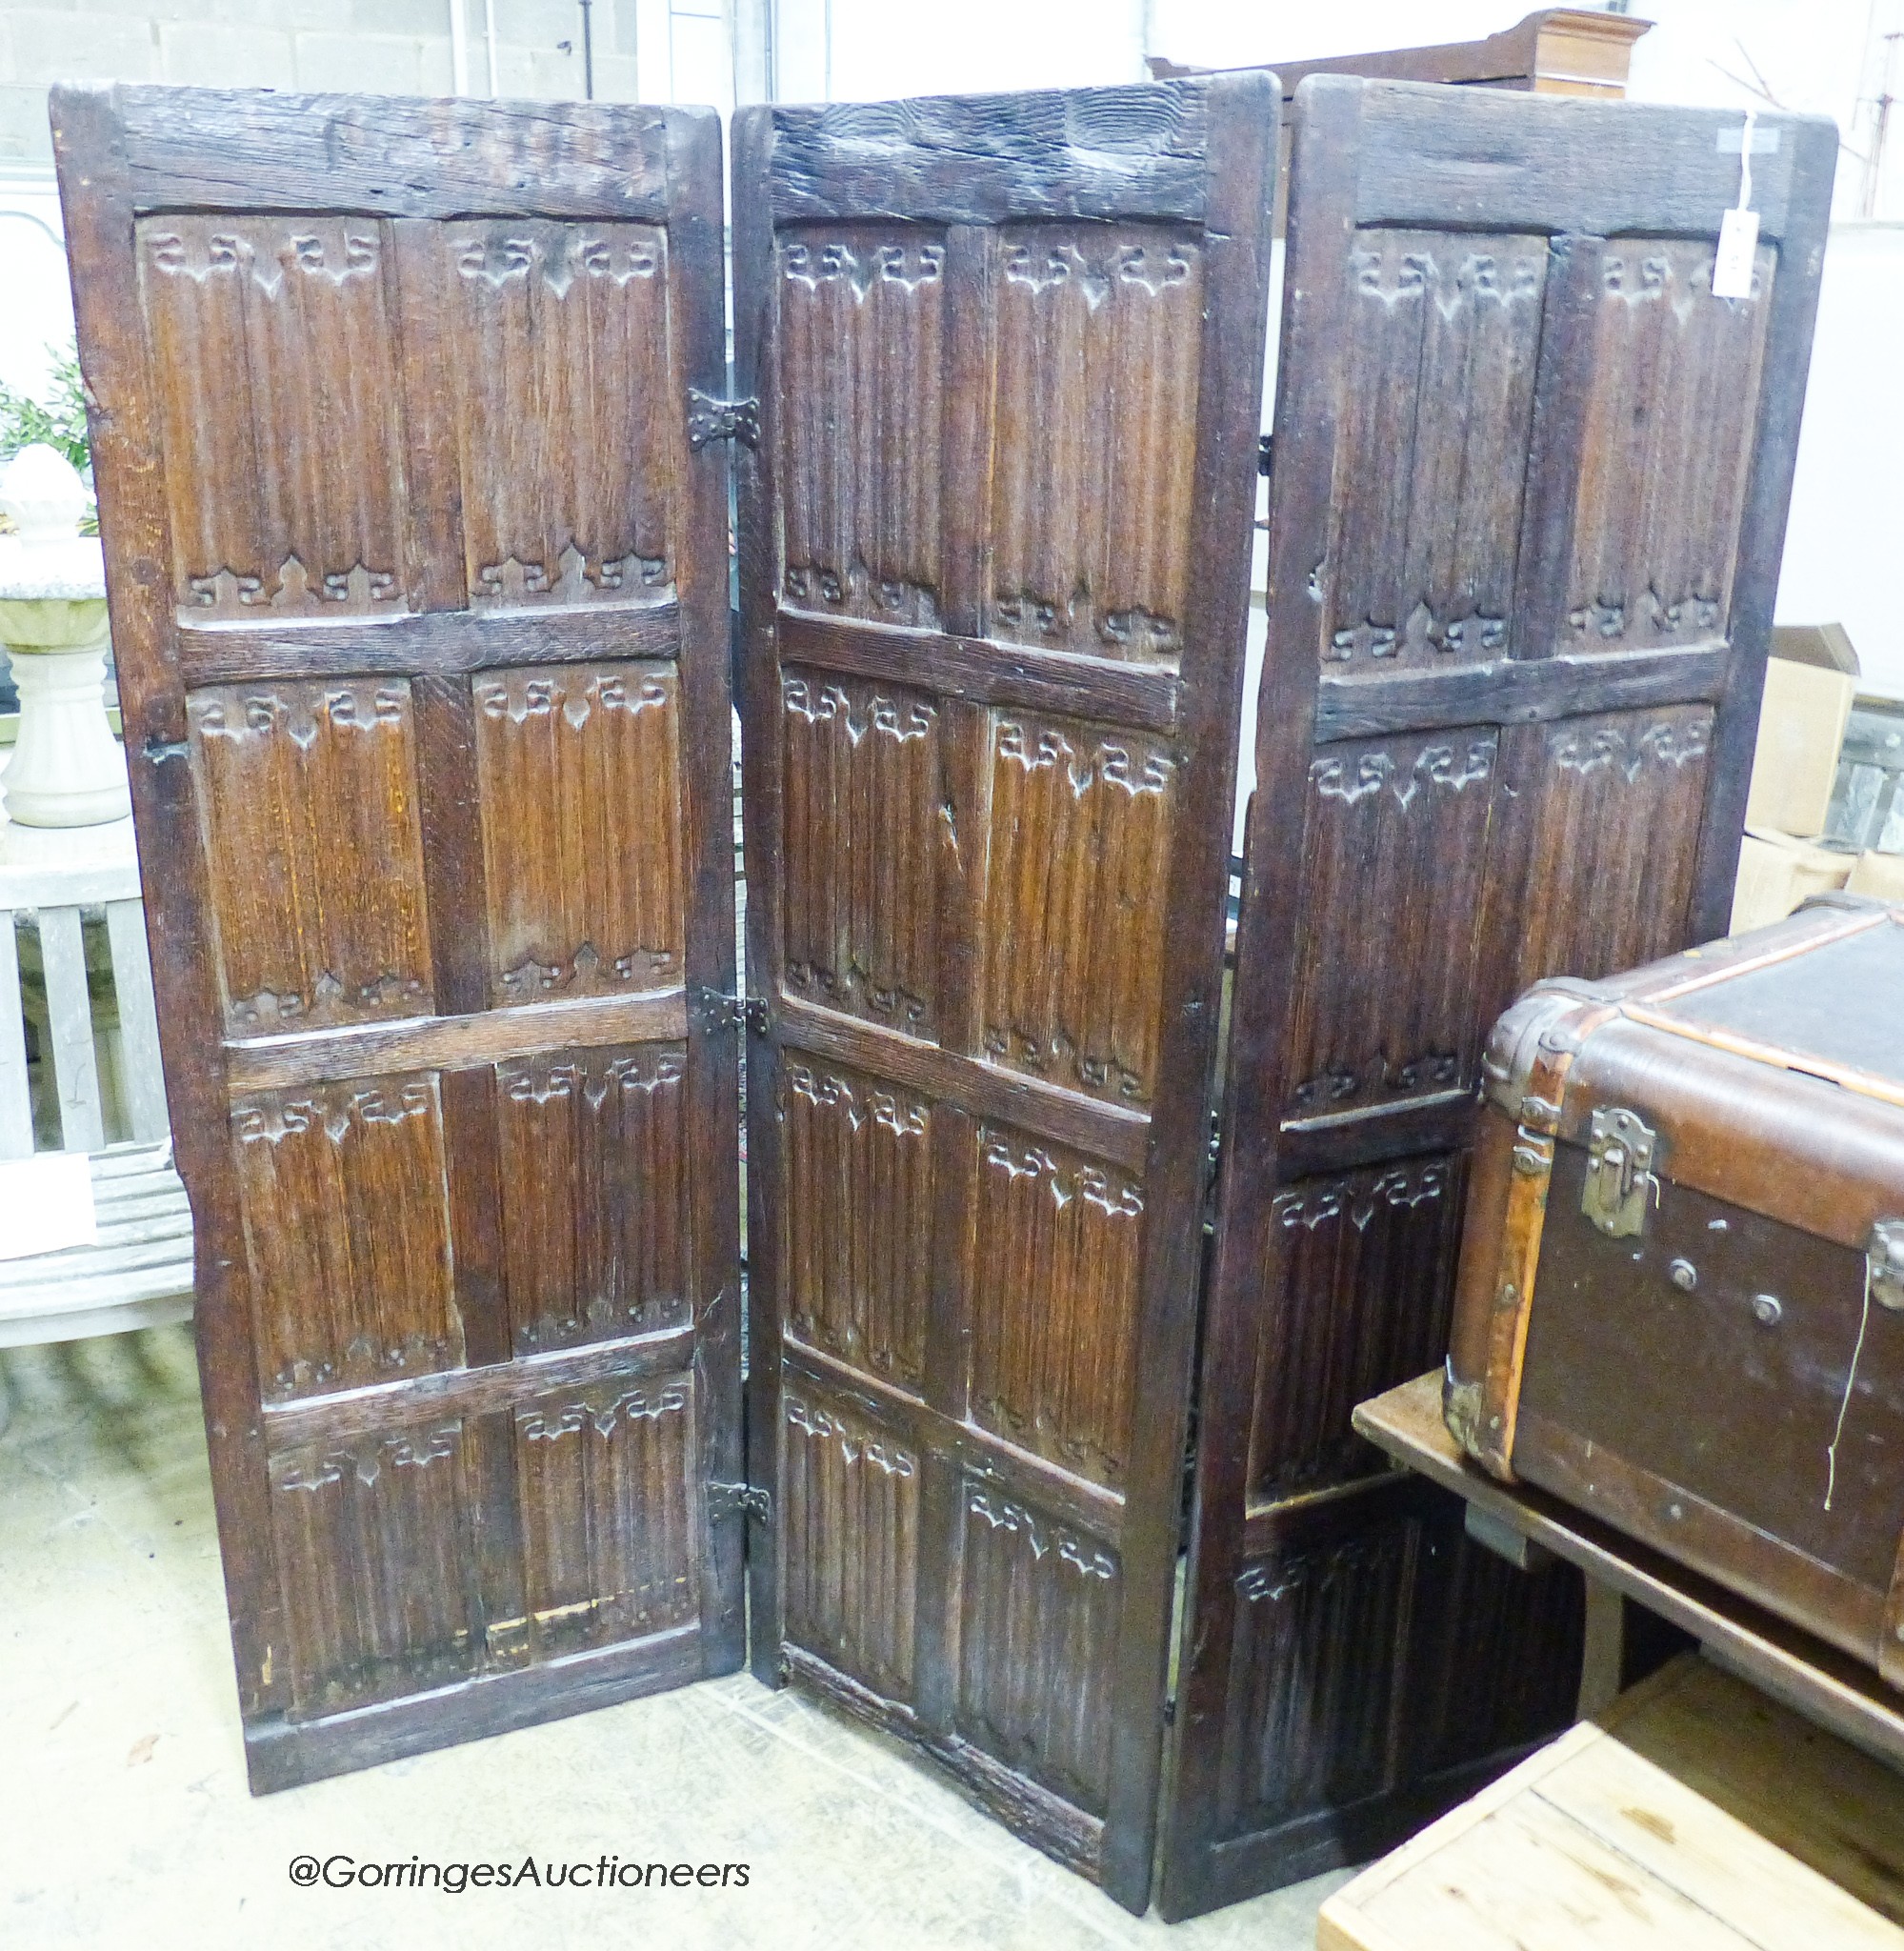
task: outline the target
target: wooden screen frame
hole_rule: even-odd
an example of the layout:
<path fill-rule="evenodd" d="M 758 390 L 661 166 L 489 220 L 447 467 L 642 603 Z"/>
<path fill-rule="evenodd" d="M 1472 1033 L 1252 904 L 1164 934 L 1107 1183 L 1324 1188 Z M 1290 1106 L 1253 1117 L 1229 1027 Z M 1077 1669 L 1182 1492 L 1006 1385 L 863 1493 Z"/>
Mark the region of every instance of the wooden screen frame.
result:
<path fill-rule="evenodd" d="M 977 265 L 961 257 L 960 230 L 1017 219 L 1172 219 L 1201 224 L 1208 259 L 1182 672 L 981 641 L 983 465 L 955 397 L 948 409 L 944 634 L 912 674 L 952 698 L 1093 715 L 1111 695 L 1119 720 L 1175 734 L 1188 773 L 1171 862 L 1157 1091 L 1149 1120 L 1116 1110 L 1146 1170 L 1135 1416 L 1119 1546 L 1125 1585 L 1115 1653 L 1108 1814 L 1100 1823 L 952 1733 L 953 1620 L 922 1619 L 918 1644 L 938 1694 L 915 1714 L 834 1679 L 783 1647 L 780 1531 L 753 1530 L 750 1564 L 754 1671 L 772 1684 L 793 1676 L 915 1744 L 1010 1827 L 1095 1880 L 1120 1903 L 1141 1912 L 1150 1889 L 1208 1167 L 1208 1119 L 1222 976 L 1224 898 L 1246 617 L 1279 96 L 1273 76 L 1242 74 L 1101 93 L 1102 102 L 1189 86 L 1207 101 L 1209 146 L 1199 164 L 1173 157 L 1152 168 L 1103 164 L 1088 148 L 1065 148 L 1067 94 L 828 108 L 742 110 L 734 119 L 734 284 L 737 392 L 761 400 L 759 447 L 739 454 L 740 674 L 745 737 L 751 985 L 768 1000 L 749 1040 L 750 1477 L 784 1509 L 775 1477 L 781 1402 L 779 1105 L 782 1042 L 796 1013 L 795 1049 L 828 1054 L 829 1026 L 782 999 L 777 526 L 771 472 L 776 435 L 770 365 L 775 310 L 775 220 L 872 216 L 948 225 L 952 305 Z M 921 1418 L 929 1473 L 940 1450 L 945 1467 L 922 1494 L 920 1558 L 948 1551 L 954 1533 L 962 1405 L 929 1398 Z M 993 1116 L 1024 1106 L 1031 1088 L 1008 1071 L 918 1044 L 909 1082 L 927 1091 L 953 1081 Z M 928 1338 L 954 1364 L 959 1277 L 939 1254 Z M 949 311 L 947 372 L 969 390 L 990 380 L 970 320 Z M 997 151 L 953 140 L 935 124 L 939 114 L 1011 137 Z M 1057 1105 L 1027 1127 L 1057 1136 L 1067 1109 Z M 1081 1142 L 1103 1144 L 1102 1121 L 1076 1122 Z M 853 1057 L 853 1036 L 832 1029 L 834 1057 Z"/>
<path fill-rule="evenodd" d="M 1533 652 L 1513 672 L 1516 696 L 1500 708 L 1474 668 L 1439 674 L 1406 699 L 1325 673 L 1321 613 L 1309 581 L 1330 547 L 1348 300 L 1342 254 L 1359 225 L 1442 227 L 1603 238 L 1628 232 L 1710 238 L 1740 190 L 1735 113 L 1315 76 L 1298 86 L 1289 184 L 1289 244 L 1271 493 L 1268 639 L 1257 725 L 1257 785 L 1249 823 L 1225 1101 L 1217 1236 L 1206 1314 L 1189 1567 L 1159 1900 L 1166 1918 L 1181 1919 L 1380 1850 L 1512 1757 L 1481 1757 L 1458 1779 L 1403 1780 L 1382 1803 L 1223 1840 L 1215 1824 L 1238 1581 L 1249 1562 L 1355 1497 L 1397 1519 L 1426 1506 L 1421 1486 L 1376 1475 L 1275 1512 L 1248 1513 L 1249 1454 L 1265 1267 L 1275 1264 L 1270 1207 L 1286 1176 L 1348 1170 L 1361 1162 L 1354 1131 L 1288 1135 L 1282 1127 L 1297 967 L 1309 778 L 1317 740 L 1487 722 L 1528 724 L 1596 711 L 1698 702 L 1714 709 L 1711 772 L 1698 842 L 1687 935 L 1701 940 L 1724 932 L 1736 865 L 1816 301 L 1837 140 L 1828 121 L 1778 116 L 1782 149 L 1753 157 L 1762 241 L 1780 246 L 1733 591 L 1729 649 L 1574 656 Z M 1537 390 L 1515 577 L 1513 651 L 1555 635 L 1573 526 L 1580 397 L 1544 385 Z M 1569 335 L 1594 326 L 1586 251 L 1549 270 L 1570 285 L 1548 294 L 1538 369 L 1570 376 Z M 1461 1149 L 1475 1116 L 1475 1094 L 1455 1092 L 1409 1109 L 1411 1149 Z"/>
<path fill-rule="evenodd" d="M 294 1053 L 229 1047 L 208 920 L 212 899 L 188 740 L 187 686 L 336 670 L 335 658 L 305 658 L 292 635 L 253 634 L 241 650 L 178 622 L 155 384 L 140 302 L 134 224 L 155 211 L 342 213 L 379 219 L 629 220 L 664 227 L 683 426 L 687 387 L 725 391 L 721 129 L 713 111 L 68 86 L 52 91 L 52 117 L 87 386 L 125 731 L 176 1160 L 194 1210 L 197 1348 L 249 1769 L 257 1793 L 736 1669 L 744 1658 L 743 1539 L 738 1523 L 711 1523 L 701 1487 L 741 1476 L 738 1193 L 737 1049 L 732 1012 L 716 998 L 734 990 L 726 455 L 719 444 L 681 452 L 675 654 L 651 616 L 607 639 L 611 656 L 678 655 L 686 968 L 680 992 L 610 1000 L 621 1036 L 686 1042 L 690 1327 L 655 1338 L 669 1345 L 618 1367 L 581 1348 L 514 1362 L 493 1265 L 458 1268 L 457 1298 L 482 1319 L 464 1367 L 413 1382 L 431 1412 L 505 1408 L 516 1394 L 691 1365 L 698 1396 L 690 1510 L 701 1577 L 697 1625 L 562 1661 L 519 1666 L 309 1721 L 285 1719 L 284 1623 L 272 1538 L 265 1432 L 268 1417 L 311 1418 L 304 1404 L 268 1411 L 262 1400 L 248 1302 L 247 1255 L 229 1123 L 230 1092 L 297 1061 Z M 461 586 L 457 461 L 436 409 L 411 432 L 425 585 L 438 611 L 353 627 L 352 668 L 448 676 L 536 660 L 538 632 L 554 632 L 553 657 L 586 656 L 604 636 L 598 620 L 470 612 Z M 432 946 L 448 1013 L 480 1011 L 455 921 L 481 913 L 484 864 L 470 748 L 449 722 L 440 750 L 419 737 L 429 895 L 451 925 Z M 481 1015 L 449 1015 L 373 1031 L 365 1049 L 387 1068 L 491 1061 Z M 580 1035 L 585 1001 L 541 1006 L 551 1038 Z M 481 1187 L 451 1195 L 474 1224 L 484 1220 Z"/>

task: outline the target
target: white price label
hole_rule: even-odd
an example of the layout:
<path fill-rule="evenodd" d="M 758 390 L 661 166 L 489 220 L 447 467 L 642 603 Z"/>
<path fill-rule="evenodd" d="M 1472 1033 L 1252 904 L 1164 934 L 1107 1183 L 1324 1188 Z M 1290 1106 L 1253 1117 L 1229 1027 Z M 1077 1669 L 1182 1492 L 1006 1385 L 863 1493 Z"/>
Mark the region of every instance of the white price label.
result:
<path fill-rule="evenodd" d="M 1714 261 L 1712 285 L 1713 295 L 1721 299 L 1750 299 L 1754 264 L 1760 225 L 1759 214 L 1750 209 L 1752 187 L 1751 158 L 1755 150 L 1765 146 L 1757 138 L 1754 109 L 1747 108 L 1737 137 L 1741 164 L 1739 191 L 1736 206 L 1723 212 Z M 1763 131 L 1775 137 L 1776 131 Z"/>
<path fill-rule="evenodd" d="M 1713 294 L 1719 298 L 1749 298 L 1751 294 L 1754 264 L 1760 225 L 1758 212 L 1734 207 L 1723 213 L 1713 275 Z"/>

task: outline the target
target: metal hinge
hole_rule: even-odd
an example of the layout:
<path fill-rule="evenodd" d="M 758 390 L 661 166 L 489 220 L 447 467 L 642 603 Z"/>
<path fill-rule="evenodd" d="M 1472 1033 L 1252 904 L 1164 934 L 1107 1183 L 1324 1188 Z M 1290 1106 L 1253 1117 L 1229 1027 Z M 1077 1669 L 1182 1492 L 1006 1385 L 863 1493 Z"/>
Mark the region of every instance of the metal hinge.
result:
<path fill-rule="evenodd" d="M 1658 1182 L 1653 1172 L 1658 1145 L 1657 1135 L 1633 1111 L 1619 1107 L 1601 1107 L 1592 1114 L 1587 1174 L 1581 1196 L 1581 1210 L 1602 1233 L 1614 1237 L 1637 1237 L 1645 1231 L 1648 1200 L 1657 1198 Z"/>
<path fill-rule="evenodd" d="M 688 434 L 691 450 L 698 450 L 712 439 L 734 438 L 751 448 L 757 447 L 759 435 L 759 401 L 754 397 L 727 401 L 693 388 L 688 389 Z"/>
<path fill-rule="evenodd" d="M 143 754 L 147 760 L 155 764 L 175 758 L 185 758 L 189 756 L 190 747 L 186 741 L 167 741 L 151 735 L 144 742 Z"/>
<path fill-rule="evenodd" d="M 1869 1286 L 1872 1298 L 1887 1309 L 1895 1312 L 1904 1311 L 1904 1219 L 1882 1219 L 1874 1224 L 1868 1254 Z"/>
<path fill-rule="evenodd" d="M 709 1481 L 706 1487 L 710 1518 L 717 1520 L 732 1516 L 744 1514 L 765 1523 L 772 1522 L 772 1497 L 768 1489 L 742 1482 Z"/>
<path fill-rule="evenodd" d="M 768 1004 L 763 997 L 746 997 L 703 988 L 695 992 L 696 1004 L 702 1023 L 709 1029 L 744 1028 L 756 1035 L 766 1035 L 769 1027 Z"/>

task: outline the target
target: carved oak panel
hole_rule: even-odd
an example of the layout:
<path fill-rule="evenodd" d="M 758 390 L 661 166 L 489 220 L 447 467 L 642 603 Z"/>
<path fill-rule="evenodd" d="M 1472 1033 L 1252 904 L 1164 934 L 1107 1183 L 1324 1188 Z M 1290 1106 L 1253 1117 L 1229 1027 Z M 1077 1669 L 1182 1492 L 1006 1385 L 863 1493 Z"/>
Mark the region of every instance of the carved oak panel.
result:
<path fill-rule="evenodd" d="M 1273 1251 L 1262 1272 L 1266 1295 L 1256 1358 L 1250 1466 L 1251 1501 L 1299 1498 L 1384 1469 L 1380 1456 L 1349 1428 L 1354 1405 L 1437 1364 L 1446 1350 L 1465 1191 L 1465 1157 L 1443 1156 L 1402 1160 L 1338 1177 L 1309 1179 L 1278 1194 L 1271 1209 Z"/>
<path fill-rule="evenodd" d="M 1396 1103 L 1471 1084 L 1484 1030 L 1478 988 L 1484 885 L 1473 867 L 1486 859 L 1496 785 L 1498 733 L 1490 726 L 1323 747 L 1311 763 L 1300 906 L 1313 920 L 1302 944 L 1292 1031 L 1286 1117 L 1309 1118 Z"/>
<path fill-rule="evenodd" d="M 476 679 L 474 694 L 493 1003 L 671 988 L 682 979 L 684 909 L 678 774 L 680 737 L 677 679 L 667 664 L 580 664 L 499 671 Z"/>
<path fill-rule="evenodd" d="M 429 1013 L 432 999 L 417 789 L 414 717 L 407 680 L 346 679 L 200 690 L 189 702 L 191 763 L 201 790 L 226 1022 L 237 1036 Z"/>
<path fill-rule="evenodd" d="M 1283 331 L 1268 513 L 1268 633 L 1230 1034 L 1230 1110 L 1207 1322 L 1171 1820 L 1160 1905 L 1172 1920 L 1385 1849 L 1569 1716 L 1581 1642 L 1575 1588 L 1463 1572 L 1457 1515 L 1411 1504 L 1351 1429 L 1355 1401 L 1441 1359 L 1481 1045 L 1495 1016 L 1535 979 L 1606 975 L 1682 949 L 1726 926 L 1803 390 L 1835 138 L 1822 124 L 1759 121 L 1749 165 L 1761 242 L 1748 297 L 1713 295 L 1715 233 L 1742 188 L 1738 116 L 1316 75 L 1303 84 L 1293 137 Z"/>
<path fill-rule="evenodd" d="M 656 226 L 614 223 L 567 224 L 515 218 L 443 226 L 440 241 L 446 375 L 453 386 L 456 439 L 464 477 L 488 491 L 465 503 L 463 526 L 469 601 L 481 607 L 664 600 L 673 594 L 673 513 L 670 491 L 680 462 L 678 387 L 669 331 L 667 233 Z"/>
<path fill-rule="evenodd" d="M 473 1524 L 478 1493 L 471 1476 L 467 1432 L 460 1419 L 438 1418 L 344 1440 L 315 1441 L 278 1451 L 270 1466 L 270 1509 L 289 1643 L 284 1655 L 292 1709 L 307 1718 L 452 1683 L 475 1673 L 483 1659 L 482 1605 L 474 1573 Z"/>
<path fill-rule="evenodd" d="M 750 1056 L 751 1471 L 778 1473 L 770 1557 L 751 1573 L 756 1671 L 794 1677 L 906 1736 L 1008 1822 L 1141 1911 L 1148 1886 L 1201 1208 L 1253 494 L 1273 157 L 1274 90 L 1255 76 L 1058 94 L 744 111 L 734 120 L 736 386 L 760 396 L 760 445 L 738 453 L 751 976 L 768 1008 Z"/>
<path fill-rule="evenodd" d="M 928 1100 L 880 1080 L 831 1064 L 791 1059 L 784 1068 L 782 1108 L 788 1182 L 784 1212 L 787 1328 L 796 1338 L 914 1394 L 923 1386 L 928 1316 L 932 1287 L 932 1108 Z"/>
<path fill-rule="evenodd" d="M 1068 720 L 1001 713 L 992 729 L 989 851 L 981 923 L 986 960 L 982 1005 L 986 1054 L 992 1060 L 1107 1099 L 1143 1105 L 1155 1090 L 1167 889 L 1179 793 L 1177 760 L 1164 742 Z"/>
<path fill-rule="evenodd" d="M 503 1264 L 514 1351 L 522 1356 L 689 1324 L 685 1051 L 674 1044 L 567 1050 L 506 1062 L 496 1068 Z"/>
<path fill-rule="evenodd" d="M 921 1458 L 904 1437 L 829 1393 L 803 1382 L 787 1386 L 781 1398 L 784 1431 L 782 1498 L 788 1632 L 797 1641 L 896 1700 L 912 1697 Z"/>
<path fill-rule="evenodd" d="M 962 1607 L 959 1619 L 958 1728 L 1015 1769 L 1094 1815 L 1104 1810 L 1109 1784 L 1111 1654 L 1121 1571 L 1115 1556 L 1101 1541 L 1016 1500 L 991 1483 L 968 1480 L 962 1491 Z"/>
<path fill-rule="evenodd" d="M 1144 1203 L 1140 1180 L 1090 1158 L 1000 1126 L 981 1129 L 971 1284 L 971 1413 L 973 1420 L 1017 1446 L 1109 1487 L 1122 1488 L 1128 1459 Z"/>
<path fill-rule="evenodd" d="M 1775 272 L 1773 249 L 1760 246 L 1749 298 L 1718 300 L 1711 296 L 1714 246 L 1707 239 L 1628 236 L 1610 242 L 1605 251 L 1562 644 L 1569 648 L 1651 648 L 1721 639 L 1729 631 L 1739 527 L 1753 457 L 1754 416 L 1746 409 L 1758 398 Z"/>
<path fill-rule="evenodd" d="M 938 702 L 915 691 L 791 667 L 782 676 L 785 797 L 785 958 L 790 989 L 807 998 L 919 1036 L 931 1036 L 936 1028 L 937 879 L 916 866 L 932 858 L 943 806 Z"/>
<path fill-rule="evenodd" d="M 733 1668 L 744 1655 L 743 1524 L 703 1490 L 741 1476 L 735 1022 L 707 999 L 735 994 L 727 449 L 689 444 L 689 399 L 725 391 L 720 126 L 711 111 L 96 87 L 56 91 L 55 121 L 172 1132 L 198 1234 L 198 1344 L 250 1777 L 259 1793 Z"/>
<path fill-rule="evenodd" d="M 997 352 L 996 454 L 992 491 L 989 634 L 1002 640 L 1144 659 L 1172 659 L 1179 654 L 1190 562 L 1190 516 L 1199 376 L 1197 321 L 1203 303 L 1203 251 L 1195 231 L 1147 225 L 1067 224 L 1002 227 Z"/>
<path fill-rule="evenodd" d="M 513 1411 L 529 1632 L 539 1655 L 552 1657 L 687 1625 L 698 1618 L 695 1534 L 701 1518 L 692 1487 L 693 1418 L 691 1376 L 616 1381 L 530 1398 Z"/>
<path fill-rule="evenodd" d="M 416 1074 L 257 1094 L 234 1101 L 230 1124 L 251 1281 L 259 1382 L 267 1399 L 276 1400 L 395 1380 L 461 1364 L 464 1328 L 452 1294 L 441 1109 L 434 1076 Z"/>
<path fill-rule="evenodd" d="M 1323 658 L 1358 674 L 1486 659 L 1503 654 L 1507 644 L 1548 253 L 1545 236 L 1371 229 L 1358 231 L 1347 255 L 1344 423 L 1336 451 L 1333 537 L 1316 577 L 1328 590 Z"/>
<path fill-rule="evenodd" d="M 1535 980 L 1558 973 L 1596 978 L 1673 954 L 1685 940 L 1702 825 L 1711 783 L 1714 712 L 1702 703 L 1640 713 L 1596 714 L 1512 730 L 1505 738 L 1501 791 L 1514 801 L 1514 819 L 1502 840 L 1496 882 L 1503 897 L 1513 900 L 1521 890 L 1577 890 L 1575 897 L 1524 901 L 1512 978 L 1498 1007 Z"/>
<path fill-rule="evenodd" d="M 781 232 L 776 275 L 783 480 L 781 584 L 789 606 L 892 623 L 936 626 L 941 599 L 939 453 L 945 406 L 945 243 L 942 231 L 921 227 L 852 224 L 790 229 Z"/>
<path fill-rule="evenodd" d="M 1420 1526 L 1406 1517 L 1372 1525 L 1342 1539 L 1287 1551 L 1247 1569 L 1237 1583 L 1218 1799 L 1218 1833 L 1227 1839 L 1369 1800 L 1395 1780 L 1390 1733 L 1402 1686 L 1411 1579 L 1420 1552 Z M 1318 1648 L 1360 1648 L 1366 1656 L 1353 1667 L 1343 1659 L 1335 1679 L 1318 1663 Z"/>
<path fill-rule="evenodd" d="M 372 217 L 220 213 L 145 216 L 136 227 L 138 274 L 160 412 L 175 594 L 181 620 L 395 613 L 404 611 L 408 525 L 404 434 L 392 335 L 389 227 Z"/>

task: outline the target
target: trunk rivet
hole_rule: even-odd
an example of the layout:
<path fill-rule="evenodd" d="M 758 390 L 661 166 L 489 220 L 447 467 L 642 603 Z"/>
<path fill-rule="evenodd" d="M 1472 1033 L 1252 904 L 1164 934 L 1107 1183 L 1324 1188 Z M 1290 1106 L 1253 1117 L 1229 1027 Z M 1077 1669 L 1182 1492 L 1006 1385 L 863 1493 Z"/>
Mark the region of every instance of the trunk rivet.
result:
<path fill-rule="evenodd" d="M 1693 1262 L 1683 1257 L 1673 1260 L 1669 1269 L 1669 1276 L 1674 1285 L 1684 1292 L 1691 1293 L 1696 1289 L 1698 1281 L 1697 1270 Z"/>
<path fill-rule="evenodd" d="M 1770 1294 L 1761 1293 L 1754 1297 L 1752 1303 L 1753 1314 L 1759 1323 L 1769 1327 L 1776 1324 L 1782 1317 L 1782 1304 L 1776 1297 Z"/>

